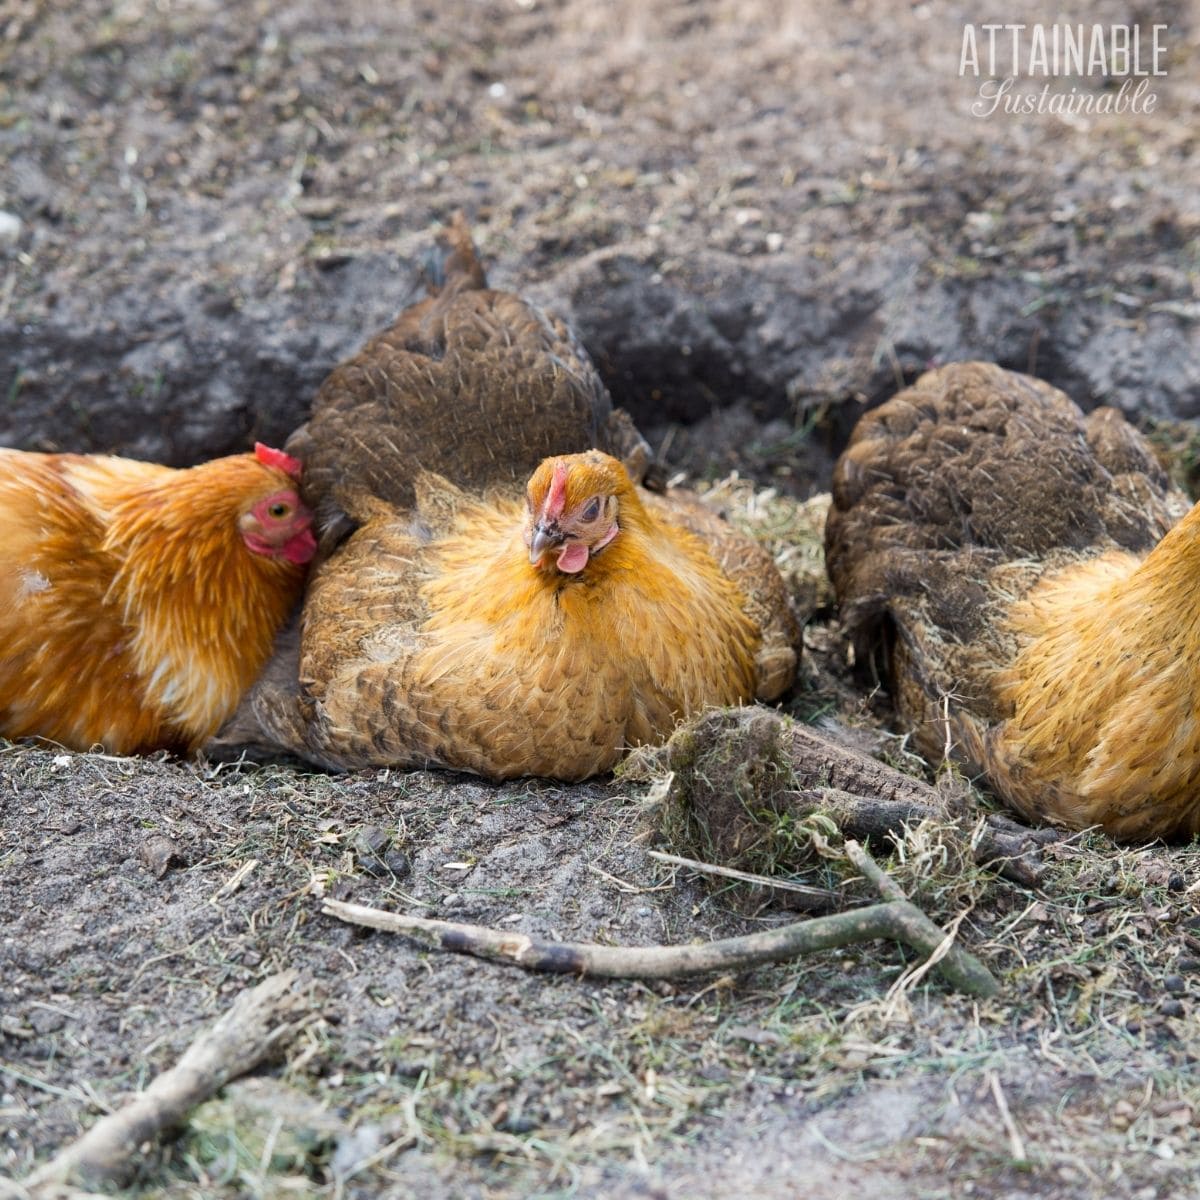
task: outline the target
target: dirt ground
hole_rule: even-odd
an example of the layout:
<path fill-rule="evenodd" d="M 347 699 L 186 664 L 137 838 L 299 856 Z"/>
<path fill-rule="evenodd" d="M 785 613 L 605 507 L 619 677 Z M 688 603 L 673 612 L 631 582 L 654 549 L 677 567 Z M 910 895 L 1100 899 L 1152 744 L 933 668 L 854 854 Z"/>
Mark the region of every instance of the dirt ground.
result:
<path fill-rule="evenodd" d="M 789 710 L 863 721 L 821 593 L 819 557 L 786 544 L 859 412 L 934 363 L 979 356 L 1044 376 L 1088 407 L 1106 402 L 1177 437 L 1200 412 L 1199 27 L 1187 3 L 1093 3 L 1087 20 L 1169 26 L 1153 114 L 974 116 L 980 80 L 958 76 L 963 24 L 997 18 L 965 4 L 701 0 L 600 5 L 578 0 L 315 5 L 311 0 L 7 0 L 0 26 L 0 445 L 109 450 L 182 463 L 288 435 L 329 366 L 388 320 L 412 293 L 432 227 L 457 206 L 468 209 L 496 284 L 521 288 L 572 318 L 610 385 L 674 467 L 704 481 L 737 471 L 759 489 L 758 524 L 806 606 L 808 666 Z M 319 1019 L 282 1057 L 142 1161 L 133 1191 L 146 1196 L 644 1197 L 1161 1197 L 1194 1195 L 1199 1162 L 1197 849 L 1117 849 L 1100 837 L 1056 847 L 1042 891 L 955 868 L 952 831 L 915 831 L 890 866 L 939 922 L 965 915 L 959 936 L 1004 982 L 999 999 L 973 1002 L 932 979 L 888 996 L 907 955 L 884 943 L 727 978 L 656 987 L 536 976 L 359 932 L 319 914 L 319 893 L 572 940 L 644 944 L 721 936 L 791 919 L 787 913 L 651 859 L 661 821 L 644 780 L 490 786 L 462 777 L 384 772 L 332 777 L 296 770 L 105 758 L 0 743 L 0 1169 L 16 1179 L 165 1067 L 241 988 L 290 965 L 316 990 Z M 1019 0 L 1000 19 L 1050 22 L 1058 11 Z"/>

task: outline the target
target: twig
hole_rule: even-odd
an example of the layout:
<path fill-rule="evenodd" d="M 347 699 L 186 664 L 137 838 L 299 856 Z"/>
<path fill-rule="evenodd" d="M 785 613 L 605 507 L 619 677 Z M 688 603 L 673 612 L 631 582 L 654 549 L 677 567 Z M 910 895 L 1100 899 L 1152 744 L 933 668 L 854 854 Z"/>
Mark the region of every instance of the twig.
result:
<path fill-rule="evenodd" d="M 404 935 L 429 946 L 540 971 L 612 978 L 673 979 L 702 973 L 735 971 L 770 962 L 779 962 L 822 950 L 884 938 L 899 941 L 928 956 L 943 942 L 943 933 L 912 903 L 902 900 L 795 923 L 749 935 L 705 943 L 673 946 L 619 947 L 582 943 L 543 942 L 518 933 L 478 926 L 410 916 L 326 898 L 322 911 L 343 921 Z M 974 995 L 989 996 L 999 990 L 996 981 L 978 961 L 956 947 L 937 967 L 952 986 Z"/>
<path fill-rule="evenodd" d="M 912 911 L 912 919 L 922 927 L 923 936 L 931 942 L 924 951 L 930 958 L 931 964 L 963 991 L 983 996 L 994 995 L 999 989 L 994 979 L 977 959 L 959 946 L 951 944 L 952 935 L 948 936 L 923 912 L 909 901 L 898 884 L 885 873 L 868 853 L 854 839 L 843 842 L 843 850 L 852 863 L 886 900 L 907 905 Z M 982 976 L 986 976 L 986 983 L 981 986 L 971 987 L 959 982 L 959 979 L 976 979 L 982 984 Z"/>
<path fill-rule="evenodd" d="M 899 885 L 884 872 L 870 855 L 855 840 L 846 840 L 843 845 L 846 856 L 855 867 L 880 894 L 886 901 L 905 901 L 907 897 Z"/>
<path fill-rule="evenodd" d="M 814 807 L 829 814 L 845 836 L 869 839 L 900 833 L 905 825 L 915 825 L 926 819 L 946 820 L 934 805 L 853 793 L 834 788 L 819 788 L 810 792 L 790 793 L 788 799 L 800 807 Z M 1040 846 L 1052 841 L 1062 841 L 1061 830 L 1028 830 L 1009 820 L 994 820 L 997 814 L 989 814 L 988 820 L 971 852 L 976 862 L 993 868 L 1004 877 L 1031 888 L 1041 884 L 1043 869 L 1035 857 Z"/>
<path fill-rule="evenodd" d="M 231 1080 L 251 1070 L 307 1023 L 311 1002 L 296 989 L 297 972 L 287 971 L 270 977 L 256 987 L 242 992 L 214 1026 L 198 1035 L 176 1065 L 159 1075 L 146 1090 L 113 1114 L 104 1117 L 27 1179 L 23 1185 L 31 1195 L 73 1180 L 92 1188 L 123 1183 L 131 1172 L 133 1156 L 144 1142 L 183 1122 L 188 1112 Z"/>
<path fill-rule="evenodd" d="M 28 1085 L 51 1094 L 70 1099 L 86 1102 L 88 1098 L 76 1089 L 68 1089 L 59 1087 L 32 1075 L 23 1072 L 5 1063 L 0 1063 L 0 1072 Z"/>
<path fill-rule="evenodd" d="M 658 851 L 648 851 L 648 856 L 662 862 L 683 867 L 700 872 L 762 886 L 796 893 L 817 901 L 833 901 L 842 899 L 838 893 L 831 890 L 731 868 Z"/>
<path fill-rule="evenodd" d="M 994 1071 L 989 1071 L 989 1077 L 990 1087 L 1002 1120 L 1009 1138 L 1011 1152 L 1015 1161 L 1020 1162 L 1028 1161 L 1024 1143 L 1011 1112 L 1002 1088 L 998 1074 Z"/>
<path fill-rule="evenodd" d="M 673 882 L 648 887 L 644 887 L 633 884 L 614 875 L 593 863 L 587 863 L 588 870 L 604 879 L 626 894 L 644 894 L 653 892 L 669 890 L 674 886 Z"/>
<path fill-rule="evenodd" d="M 239 889 L 245 880 L 257 867 L 260 863 L 255 859 L 250 859 L 241 866 L 210 898 L 210 903 L 214 903 L 231 895 Z"/>

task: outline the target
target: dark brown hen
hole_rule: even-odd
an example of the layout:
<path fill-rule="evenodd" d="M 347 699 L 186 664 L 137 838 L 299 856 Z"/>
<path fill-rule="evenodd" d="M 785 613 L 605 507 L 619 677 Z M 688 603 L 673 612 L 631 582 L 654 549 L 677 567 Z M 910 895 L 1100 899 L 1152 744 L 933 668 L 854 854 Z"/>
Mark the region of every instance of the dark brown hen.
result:
<path fill-rule="evenodd" d="M 439 252 L 428 272 L 430 296 L 404 310 L 393 324 L 332 371 L 315 396 L 309 422 L 292 436 L 286 449 L 305 463 L 305 495 L 326 535 L 342 533 L 341 513 L 355 518 L 363 496 L 406 509 L 414 503 L 413 481 L 422 470 L 435 471 L 455 485 L 475 491 L 522 484 L 547 455 L 600 448 L 621 459 L 639 483 L 651 462 L 650 450 L 625 412 L 614 410 L 608 392 L 570 326 L 514 293 L 489 288 L 464 216 L 457 214 L 439 236 Z"/>
<path fill-rule="evenodd" d="M 932 372 L 861 420 L 835 471 L 833 505 L 827 528 L 827 562 L 860 662 L 875 660 L 890 684 L 901 721 L 926 757 L 938 762 L 947 753 L 978 774 L 1023 815 L 1079 827 L 1095 823 L 1126 839 L 1195 831 L 1200 825 L 1200 733 L 1197 729 L 1200 647 L 1192 612 L 1200 564 L 1191 527 L 1200 521 L 1188 508 L 1141 435 L 1110 408 L 1084 415 L 1063 393 L 1037 380 L 984 363 L 965 363 Z"/>

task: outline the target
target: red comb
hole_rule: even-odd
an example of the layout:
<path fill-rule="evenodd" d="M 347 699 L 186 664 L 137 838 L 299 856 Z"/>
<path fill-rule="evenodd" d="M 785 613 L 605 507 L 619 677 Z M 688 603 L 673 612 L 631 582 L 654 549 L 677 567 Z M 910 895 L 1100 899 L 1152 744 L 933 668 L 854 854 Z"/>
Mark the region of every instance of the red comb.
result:
<path fill-rule="evenodd" d="M 302 465 L 300 461 L 280 450 L 272 448 L 262 443 L 255 443 L 254 452 L 258 461 L 264 465 L 281 469 L 295 480 L 299 481 L 301 474 Z"/>
<path fill-rule="evenodd" d="M 552 519 L 560 518 L 565 507 L 568 469 L 565 463 L 559 462 L 553 468 L 551 485 L 544 507 L 544 512 L 546 516 Z"/>

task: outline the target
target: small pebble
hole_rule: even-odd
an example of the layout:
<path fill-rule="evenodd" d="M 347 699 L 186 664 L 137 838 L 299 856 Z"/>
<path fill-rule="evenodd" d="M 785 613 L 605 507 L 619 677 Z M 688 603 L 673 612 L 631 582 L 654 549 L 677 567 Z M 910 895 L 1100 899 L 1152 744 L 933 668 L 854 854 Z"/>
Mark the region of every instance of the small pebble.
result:
<path fill-rule="evenodd" d="M 1174 974 L 1165 977 L 1163 981 L 1163 986 L 1166 991 L 1172 994 L 1177 995 L 1186 991 L 1186 984 L 1184 980 L 1180 975 Z"/>
<path fill-rule="evenodd" d="M 158 879 L 162 879 L 172 865 L 186 861 L 177 843 L 165 835 L 155 833 L 146 835 L 139 848 L 138 859 Z"/>
<path fill-rule="evenodd" d="M 20 237 L 22 229 L 22 220 L 14 214 L 0 209 L 0 245 L 7 245 L 15 243 Z"/>
<path fill-rule="evenodd" d="M 1184 1017 L 1185 1013 L 1185 1006 L 1179 999 L 1167 998 L 1160 1002 L 1159 1009 L 1160 1013 L 1164 1016 L 1174 1018 Z"/>
<path fill-rule="evenodd" d="M 514 1115 L 506 1118 L 500 1127 L 510 1134 L 520 1135 L 532 1133 L 539 1127 L 537 1122 L 533 1117 L 522 1115 Z"/>
<path fill-rule="evenodd" d="M 378 856 L 391 840 L 388 835 L 379 825 L 368 825 L 360 828 L 355 835 L 353 844 L 356 851 L 363 856 Z"/>
<path fill-rule="evenodd" d="M 409 856 L 402 850 L 393 849 L 388 851 L 383 857 L 383 864 L 390 873 L 399 878 L 404 878 L 411 874 L 412 866 Z"/>
<path fill-rule="evenodd" d="M 29 1011 L 26 1017 L 28 1024 L 40 1034 L 44 1035 L 60 1031 L 67 1025 L 67 1017 L 63 1013 L 52 1010 L 34 1008 Z"/>
<path fill-rule="evenodd" d="M 405 877 L 411 873 L 411 862 L 407 854 L 391 844 L 391 835 L 379 826 L 370 825 L 360 828 L 354 839 L 354 847 L 361 867 L 370 874 L 377 875 L 388 873 L 398 877 Z"/>

